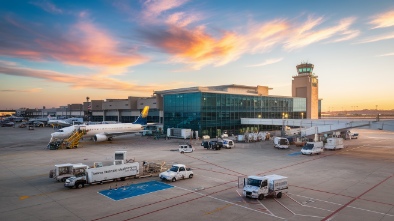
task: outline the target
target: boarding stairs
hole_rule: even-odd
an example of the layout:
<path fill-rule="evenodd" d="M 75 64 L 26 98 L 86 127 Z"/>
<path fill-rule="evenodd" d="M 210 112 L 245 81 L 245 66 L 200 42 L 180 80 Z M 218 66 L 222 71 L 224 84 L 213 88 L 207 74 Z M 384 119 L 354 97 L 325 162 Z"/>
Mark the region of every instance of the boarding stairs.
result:
<path fill-rule="evenodd" d="M 86 134 L 86 130 L 83 130 L 77 129 L 75 130 L 74 130 L 70 137 L 67 138 L 63 140 L 63 143 L 66 148 L 69 149 L 77 148 L 80 140 L 82 137 L 82 136 Z"/>
<path fill-rule="evenodd" d="M 75 129 L 69 137 L 65 139 L 61 139 L 59 140 L 55 139 L 54 141 L 52 138 L 48 145 L 48 149 L 54 150 L 61 149 L 70 149 L 77 148 L 79 143 L 79 141 L 82 137 L 82 136 L 86 134 L 86 129 L 84 129 L 78 128 L 80 129 Z"/>

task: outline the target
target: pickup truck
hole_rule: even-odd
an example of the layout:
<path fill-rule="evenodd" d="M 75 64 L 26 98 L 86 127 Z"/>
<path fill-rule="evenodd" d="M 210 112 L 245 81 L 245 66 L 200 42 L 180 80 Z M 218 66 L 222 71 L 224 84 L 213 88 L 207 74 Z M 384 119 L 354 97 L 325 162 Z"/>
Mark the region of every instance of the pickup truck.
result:
<path fill-rule="evenodd" d="M 177 180 L 182 179 L 189 178 L 193 178 L 193 172 L 190 168 L 186 168 L 186 166 L 182 164 L 174 164 L 170 169 L 166 171 L 159 174 L 159 178 L 163 180 L 166 180 L 174 182 Z"/>

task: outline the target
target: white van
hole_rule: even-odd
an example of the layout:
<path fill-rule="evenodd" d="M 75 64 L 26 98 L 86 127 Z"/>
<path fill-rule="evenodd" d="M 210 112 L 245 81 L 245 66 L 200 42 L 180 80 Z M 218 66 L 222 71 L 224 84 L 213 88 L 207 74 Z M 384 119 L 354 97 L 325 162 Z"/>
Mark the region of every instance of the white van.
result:
<path fill-rule="evenodd" d="M 327 138 L 327 142 L 324 146 L 325 149 L 335 150 L 336 149 L 340 149 L 344 148 L 343 139 L 344 138 L 331 137 L 333 138 Z"/>
<path fill-rule="evenodd" d="M 273 143 L 274 141 L 274 147 L 281 149 L 287 149 L 289 146 L 289 142 L 287 138 L 279 137 L 275 137 Z"/>
<path fill-rule="evenodd" d="M 190 153 L 194 151 L 194 148 L 190 145 L 184 144 L 186 145 L 179 145 L 179 152 L 183 154 L 184 153 Z"/>
<path fill-rule="evenodd" d="M 323 142 L 321 141 L 319 142 L 307 142 L 303 148 L 301 149 L 301 153 L 304 155 L 320 154 L 321 153 L 324 151 L 323 148 Z"/>
<path fill-rule="evenodd" d="M 235 147 L 235 144 L 233 140 L 227 139 L 223 139 L 223 147 L 227 149 L 231 149 L 231 148 Z"/>

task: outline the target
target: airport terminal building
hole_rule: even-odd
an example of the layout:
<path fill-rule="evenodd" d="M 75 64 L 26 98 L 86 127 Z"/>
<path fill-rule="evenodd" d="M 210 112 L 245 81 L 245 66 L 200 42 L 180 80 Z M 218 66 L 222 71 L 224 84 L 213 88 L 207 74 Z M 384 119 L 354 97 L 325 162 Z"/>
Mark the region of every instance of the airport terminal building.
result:
<path fill-rule="evenodd" d="M 155 94 L 163 99 L 164 129 L 169 128 L 189 128 L 203 135 L 218 136 L 225 131 L 229 134 L 234 134 L 243 133 L 248 130 L 257 130 L 261 128 L 247 127 L 241 124 L 241 118 L 301 118 L 306 112 L 306 98 L 269 96 L 268 94 L 269 88 L 265 86 L 259 86 L 255 87 L 240 85 L 220 85 L 222 86 L 202 87 L 195 87 L 161 91 L 155 91 Z"/>
<path fill-rule="evenodd" d="M 277 96 L 268 94 L 271 88 L 267 86 L 248 86 L 235 84 L 214 86 L 203 86 L 157 91 L 150 97 L 136 97 L 130 96 L 126 99 L 88 100 L 82 104 L 73 104 L 54 109 L 36 110 L 38 116 L 52 115 L 71 117 L 83 117 L 88 121 L 114 121 L 126 123 L 132 122 L 138 117 L 141 110 L 146 106 L 150 106 L 148 122 L 161 123 L 165 132 L 167 128 L 186 128 L 198 131 L 199 135 L 219 136 L 223 133 L 236 134 L 252 131 L 270 129 L 260 125 L 241 125 L 241 118 L 286 119 L 317 119 L 321 117 L 321 101 L 318 97 L 318 78 L 313 72 L 314 64 L 304 63 L 296 66 L 297 75 L 293 76 L 292 87 L 292 96 Z"/>

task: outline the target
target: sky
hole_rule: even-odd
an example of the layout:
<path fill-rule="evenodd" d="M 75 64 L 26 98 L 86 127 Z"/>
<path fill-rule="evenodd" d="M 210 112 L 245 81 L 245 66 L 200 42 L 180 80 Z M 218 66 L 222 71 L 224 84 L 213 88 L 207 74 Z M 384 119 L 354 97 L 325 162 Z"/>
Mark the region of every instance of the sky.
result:
<path fill-rule="evenodd" d="M 152 96 L 154 91 L 190 87 L 234 84 L 252 86 L 262 85 L 271 87 L 270 95 L 291 96 L 291 78 L 297 74 L 296 65 L 307 62 L 315 65 L 314 72 L 319 78 L 319 97 L 322 101 L 322 111 L 366 109 L 394 109 L 394 4 L 392 0 L 369 1 L 365 0 L 339 0 L 323 1 L 303 0 L 273 1 L 251 0 L 236 1 L 220 0 L 88 0 L 83 1 L 16 0 L 0 2 L 0 109 L 56 107 L 85 102 L 88 96 L 92 100 L 125 99 L 129 96 Z"/>

